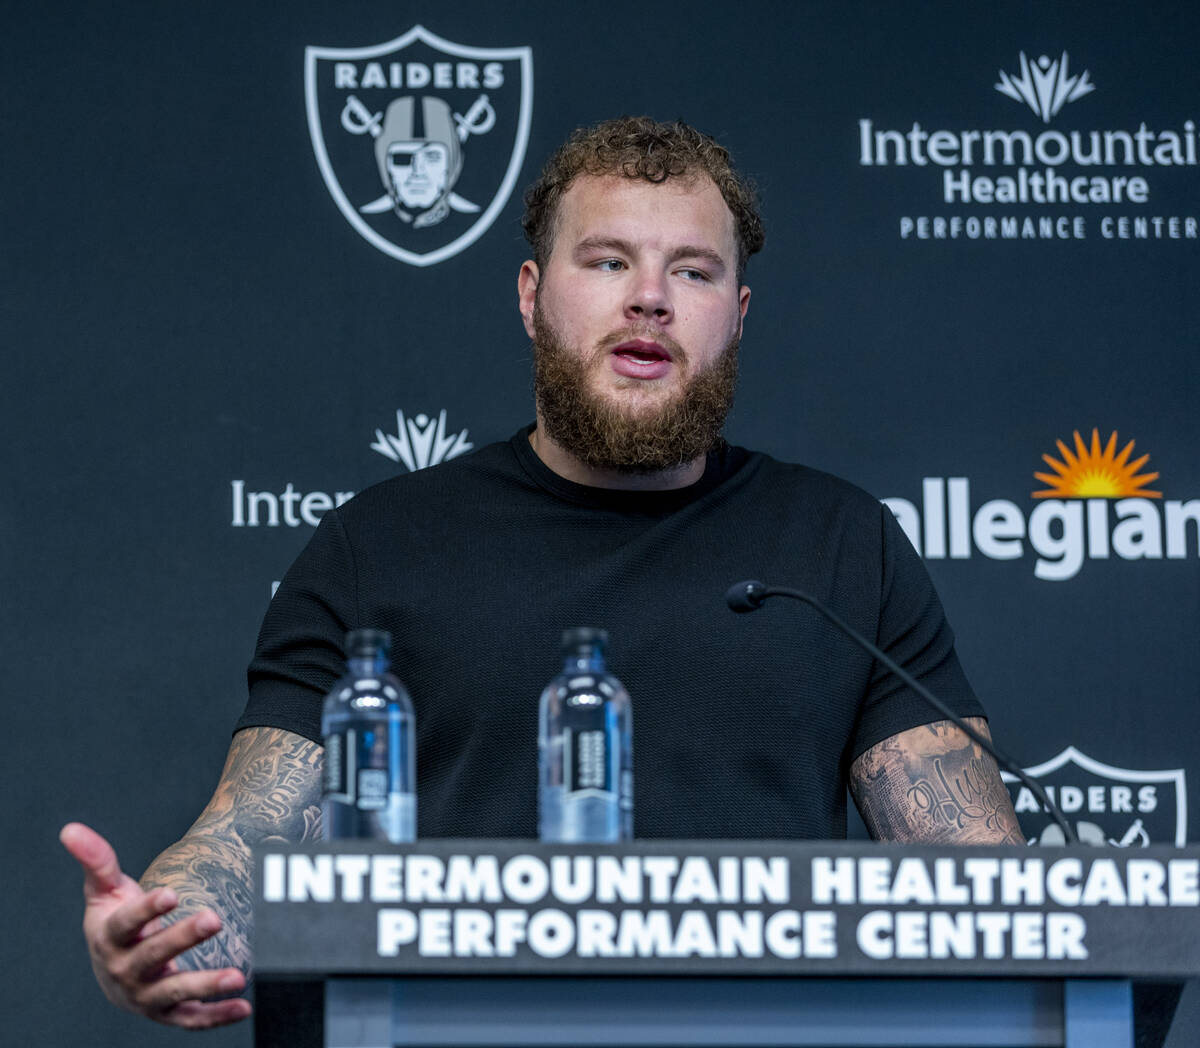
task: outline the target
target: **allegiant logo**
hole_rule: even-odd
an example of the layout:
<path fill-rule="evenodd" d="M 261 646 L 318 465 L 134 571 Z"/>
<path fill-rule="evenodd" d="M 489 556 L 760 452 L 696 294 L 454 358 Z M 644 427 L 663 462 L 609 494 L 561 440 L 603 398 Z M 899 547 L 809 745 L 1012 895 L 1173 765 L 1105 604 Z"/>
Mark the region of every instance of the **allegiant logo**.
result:
<path fill-rule="evenodd" d="M 1064 581 L 1077 575 L 1085 560 L 1181 559 L 1200 556 L 1200 500 L 1164 500 L 1160 491 L 1147 489 L 1160 474 L 1141 472 L 1150 456 L 1133 457 L 1134 441 L 1128 441 L 1119 451 L 1116 431 L 1103 444 L 1095 428 L 1088 443 L 1075 431 L 1073 449 L 1061 440 L 1056 442 L 1059 457 L 1041 456 L 1053 472 L 1035 472 L 1033 476 L 1045 486 L 1030 493 L 1036 504 L 1028 513 L 1012 500 L 994 498 L 977 507 L 972 506 L 968 477 L 924 477 L 920 504 L 900 497 L 883 498 L 917 551 L 927 559 L 968 559 L 975 552 L 994 560 L 1016 560 L 1026 556 L 1026 543 L 1035 552 L 1034 575 L 1041 580 Z"/>

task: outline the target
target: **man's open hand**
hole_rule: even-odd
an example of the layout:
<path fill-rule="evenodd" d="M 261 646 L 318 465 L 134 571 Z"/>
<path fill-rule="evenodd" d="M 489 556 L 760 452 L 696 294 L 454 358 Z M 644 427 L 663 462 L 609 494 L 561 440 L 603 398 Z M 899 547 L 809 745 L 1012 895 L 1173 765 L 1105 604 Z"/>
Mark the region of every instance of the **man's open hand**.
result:
<path fill-rule="evenodd" d="M 220 931 L 221 919 L 208 909 L 168 924 L 159 919 L 176 908 L 179 899 L 171 888 L 158 888 L 146 893 L 135 880 L 121 872 L 115 852 L 105 839 L 83 824 L 71 822 L 60 831 L 60 841 L 83 868 L 85 907 L 83 927 L 96 978 L 105 995 L 118 1006 L 169 1025 L 200 1029 L 231 1023 L 249 1017 L 252 1006 L 243 998 L 209 1001 L 204 999 L 237 993 L 245 989 L 246 977 L 238 968 L 189 971 L 180 966 L 177 957 Z"/>

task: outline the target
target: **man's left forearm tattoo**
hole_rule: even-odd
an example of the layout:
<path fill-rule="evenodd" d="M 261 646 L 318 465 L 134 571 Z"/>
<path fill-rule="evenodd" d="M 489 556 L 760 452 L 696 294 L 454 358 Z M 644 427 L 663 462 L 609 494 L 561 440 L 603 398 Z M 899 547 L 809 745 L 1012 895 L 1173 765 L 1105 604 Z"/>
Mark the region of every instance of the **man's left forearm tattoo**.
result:
<path fill-rule="evenodd" d="M 972 844 L 1024 843 L 1007 791 L 993 759 L 949 721 L 942 721 L 904 732 L 873 747 L 855 761 L 851 775 L 851 788 L 865 823 L 876 838 L 905 842 Z M 987 729 L 984 721 L 974 718 L 968 721 L 976 730 Z"/>

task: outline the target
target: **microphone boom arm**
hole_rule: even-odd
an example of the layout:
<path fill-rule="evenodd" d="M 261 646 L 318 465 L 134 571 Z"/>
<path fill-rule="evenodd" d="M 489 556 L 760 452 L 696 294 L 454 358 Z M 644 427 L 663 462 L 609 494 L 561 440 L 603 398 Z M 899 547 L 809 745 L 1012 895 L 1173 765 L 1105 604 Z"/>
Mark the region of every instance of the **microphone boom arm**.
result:
<path fill-rule="evenodd" d="M 986 752 L 990 754 L 1032 792 L 1062 831 L 1066 844 L 1078 844 L 1077 836 L 1055 804 L 1048 798 L 1043 787 L 992 742 L 985 738 L 951 710 L 910 674 L 880 649 L 861 635 L 821 602 L 803 591 L 782 587 L 768 586 L 758 581 L 750 581 L 732 586 L 727 594 L 727 602 L 733 610 L 742 612 L 757 609 L 768 597 L 781 596 L 801 601 L 818 611 L 836 627 L 867 651 Z"/>

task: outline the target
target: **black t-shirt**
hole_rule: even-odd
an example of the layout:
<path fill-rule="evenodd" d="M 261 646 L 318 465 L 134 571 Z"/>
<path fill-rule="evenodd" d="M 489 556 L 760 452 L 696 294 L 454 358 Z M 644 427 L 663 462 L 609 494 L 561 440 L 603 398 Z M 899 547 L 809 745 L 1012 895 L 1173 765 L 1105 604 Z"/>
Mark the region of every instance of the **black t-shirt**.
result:
<path fill-rule="evenodd" d="M 511 441 L 372 487 L 326 516 L 272 599 L 249 671 L 249 702 L 237 726 L 281 727 L 320 743 L 320 705 L 343 671 L 343 635 L 352 628 L 375 627 L 391 632 L 393 669 L 410 691 L 417 718 L 418 832 L 421 837 L 536 837 L 538 695 L 561 666 L 560 641 L 564 627 L 595 626 L 609 631 L 609 668 L 628 687 L 633 708 L 635 837 L 641 838 L 833 838 L 845 836 L 845 776 L 851 760 L 878 741 L 941 716 L 810 607 L 777 600 L 746 616 L 729 611 L 723 594 L 738 579 L 756 578 L 809 591 L 896 660 L 962 716 L 983 716 L 954 654 L 952 634 L 923 565 L 889 511 L 866 493 L 830 475 L 730 446 L 710 455 L 703 478 L 684 490 L 644 493 L 583 487 L 557 476 L 537 458 L 523 428 Z"/>

